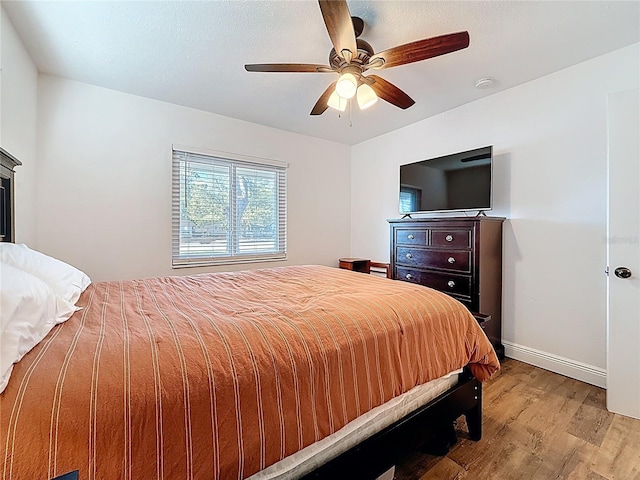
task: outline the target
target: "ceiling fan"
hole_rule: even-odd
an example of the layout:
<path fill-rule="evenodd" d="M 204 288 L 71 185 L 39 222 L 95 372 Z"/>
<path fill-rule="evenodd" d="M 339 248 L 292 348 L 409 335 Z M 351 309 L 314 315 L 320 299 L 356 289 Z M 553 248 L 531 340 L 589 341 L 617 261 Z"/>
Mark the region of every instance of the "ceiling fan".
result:
<path fill-rule="evenodd" d="M 442 55 L 466 48 L 469 44 L 469 34 L 465 31 L 416 41 L 375 53 L 370 45 L 359 37 L 364 28 L 364 21 L 357 17 L 351 17 L 346 0 L 319 0 L 319 4 L 329 36 L 334 47 L 329 54 L 329 65 L 286 63 L 248 64 L 244 68 L 250 72 L 338 73 L 340 77 L 327 88 L 320 97 L 311 111 L 310 115 L 321 115 L 329 106 L 343 112 L 350 98 L 356 96 L 359 107 L 365 109 L 372 105 L 380 98 L 402 109 L 407 109 L 416 102 L 399 88 L 377 75 L 364 75 L 369 69 L 383 69 L 416 62 Z"/>

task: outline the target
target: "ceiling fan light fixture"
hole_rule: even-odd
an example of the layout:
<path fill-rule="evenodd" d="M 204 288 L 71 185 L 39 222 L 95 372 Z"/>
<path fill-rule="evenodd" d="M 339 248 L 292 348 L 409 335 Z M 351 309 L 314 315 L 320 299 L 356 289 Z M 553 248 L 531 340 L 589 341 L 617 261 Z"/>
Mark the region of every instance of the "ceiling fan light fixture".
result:
<path fill-rule="evenodd" d="M 343 73 L 340 77 L 336 84 L 335 90 L 339 96 L 344 99 L 348 99 L 353 97 L 356 93 L 357 87 L 357 81 L 354 75 L 350 73 Z"/>
<path fill-rule="evenodd" d="M 377 102 L 378 97 L 374 90 L 368 85 L 363 83 L 357 90 L 357 101 L 359 106 L 361 110 L 368 108 Z"/>
<path fill-rule="evenodd" d="M 332 108 L 342 112 L 346 110 L 347 103 L 347 99 L 342 97 L 338 95 L 337 91 L 334 91 L 330 96 L 327 102 L 327 105 Z"/>
<path fill-rule="evenodd" d="M 363 31 L 364 25 L 362 18 L 351 16 L 346 0 L 317 0 L 332 47 L 329 53 L 329 65 L 289 63 L 246 64 L 245 69 L 250 72 L 279 72 L 338 73 L 339 79 L 327 86 L 309 114 L 314 116 L 323 114 L 329 107 L 344 111 L 348 100 L 354 97 L 358 92 L 358 87 L 364 83 L 369 87 L 362 88 L 358 96 L 360 108 L 367 108 L 379 98 L 403 110 L 415 104 L 414 100 L 393 84 L 376 75 L 369 75 L 365 78 L 364 73 L 371 69 L 385 69 L 418 62 L 468 48 L 470 39 L 468 30 L 414 41 L 386 49 L 376 53 L 369 43 L 359 37 Z M 368 89 L 373 85 L 373 93 Z"/>

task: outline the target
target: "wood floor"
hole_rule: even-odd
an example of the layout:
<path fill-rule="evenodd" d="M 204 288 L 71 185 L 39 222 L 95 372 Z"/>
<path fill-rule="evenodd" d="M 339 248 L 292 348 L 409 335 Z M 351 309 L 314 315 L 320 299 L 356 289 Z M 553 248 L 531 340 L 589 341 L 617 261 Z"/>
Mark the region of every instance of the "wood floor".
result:
<path fill-rule="evenodd" d="M 463 419 L 458 421 L 458 441 L 446 457 L 436 457 L 425 454 L 416 454 L 409 457 L 396 470 L 396 480 L 478 480 L 501 479 L 534 480 L 566 479 L 577 480 L 640 480 L 640 421 L 610 413 L 605 408 L 605 390 L 510 359 L 506 359 L 499 374 L 484 385 L 484 406 L 483 439 L 477 443 L 468 439 Z"/>

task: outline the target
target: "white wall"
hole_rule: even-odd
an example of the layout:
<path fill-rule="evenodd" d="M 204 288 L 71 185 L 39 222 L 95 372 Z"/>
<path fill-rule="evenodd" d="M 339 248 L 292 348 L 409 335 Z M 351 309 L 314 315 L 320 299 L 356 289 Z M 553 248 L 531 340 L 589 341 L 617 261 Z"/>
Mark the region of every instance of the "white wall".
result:
<path fill-rule="evenodd" d="M 3 148 L 21 161 L 23 165 L 16 168 L 16 215 L 15 222 L 17 242 L 23 242 L 37 247 L 36 228 L 36 203 L 37 199 L 36 178 L 36 137 L 37 91 L 38 73 L 2 6 L 0 8 L 0 144 Z"/>
<path fill-rule="evenodd" d="M 387 218 L 397 218 L 399 164 L 443 155 L 490 144 L 494 145 L 494 216 L 507 216 L 504 231 L 504 260 L 503 339 L 509 355 L 600 385 L 604 384 L 605 350 L 605 293 L 606 139 L 606 93 L 638 87 L 639 48 L 636 44 L 485 98 L 353 147 L 351 182 L 351 255 L 381 260 L 389 259 L 389 240 Z"/>
<path fill-rule="evenodd" d="M 337 258 L 349 254 L 350 208 L 350 150 L 347 146 L 162 102 L 42 74 L 39 79 L 38 122 L 38 237 L 40 250 L 72 263 L 85 271 L 95 280 L 106 280 L 295 264 L 310 263 L 337 265 Z M 171 270 L 171 144 L 184 145 L 280 160 L 288 162 L 288 261 L 214 268 Z"/>

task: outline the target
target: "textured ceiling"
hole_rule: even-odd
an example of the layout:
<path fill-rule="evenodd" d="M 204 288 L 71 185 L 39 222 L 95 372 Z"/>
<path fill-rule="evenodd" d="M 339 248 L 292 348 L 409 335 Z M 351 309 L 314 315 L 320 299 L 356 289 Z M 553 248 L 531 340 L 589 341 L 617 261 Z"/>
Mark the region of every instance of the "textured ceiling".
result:
<path fill-rule="evenodd" d="M 338 77 L 334 74 L 247 73 L 242 66 L 246 63 L 294 62 L 327 64 L 331 45 L 316 1 L 24 1 L 1 3 L 41 72 L 351 145 L 407 125 L 477 99 L 636 42 L 640 41 L 640 3 L 635 1 L 480 1 L 348 1 L 351 14 L 365 20 L 364 38 L 377 51 L 419 39 L 466 30 L 470 33 L 470 48 L 430 60 L 376 72 L 408 93 L 417 103 L 406 111 L 381 101 L 366 111 L 345 112 L 340 119 L 332 109 L 319 117 L 308 116 L 319 95 Z M 489 76 L 498 81 L 491 89 L 479 90 L 474 87 L 476 79 Z"/>

